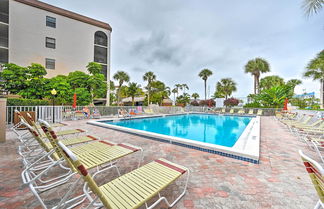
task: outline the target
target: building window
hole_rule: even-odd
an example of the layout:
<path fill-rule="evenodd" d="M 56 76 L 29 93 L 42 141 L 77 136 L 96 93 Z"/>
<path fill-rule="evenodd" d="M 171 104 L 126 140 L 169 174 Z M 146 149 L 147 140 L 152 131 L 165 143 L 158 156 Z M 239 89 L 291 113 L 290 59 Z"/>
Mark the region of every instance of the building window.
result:
<path fill-rule="evenodd" d="M 46 37 L 46 46 L 47 48 L 51 48 L 55 49 L 56 45 L 56 42 L 54 38 L 52 38 Z"/>
<path fill-rule="evenodd" d="M 107 47 L 108 42 L 107 40 L 107 36 L 104 32 L 100 31 L 96 31 L 98 32 L 95 32 L 95 44 L 98 45 L 102 46 Z"/>
<path fill-rule="evenodd" d="M 55 69 L 55 59 L 46 58 L 46 64 L 45 62 L 46 69 Z"/>
<path fill-rule="evenodd" d="M 94 61 L 100 63 L 107 64 L 107 48 L 96 46 L 95 45 L 94 52 Z"/>
<path fill-rule="evenodd" d="M 46 16 L 46 26 L 56 28 L 56 18 L 48 16 Z"/>

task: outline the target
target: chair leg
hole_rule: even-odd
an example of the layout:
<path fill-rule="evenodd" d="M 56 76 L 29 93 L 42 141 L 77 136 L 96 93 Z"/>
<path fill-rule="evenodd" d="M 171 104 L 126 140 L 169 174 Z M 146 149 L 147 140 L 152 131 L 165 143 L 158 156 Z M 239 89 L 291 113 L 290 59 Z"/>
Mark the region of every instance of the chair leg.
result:
<path fill-rule="evenodd" d="M 319 199 L 314 208 L 315 209 L 321 209 L 322 208 L 320 200 Z"/>

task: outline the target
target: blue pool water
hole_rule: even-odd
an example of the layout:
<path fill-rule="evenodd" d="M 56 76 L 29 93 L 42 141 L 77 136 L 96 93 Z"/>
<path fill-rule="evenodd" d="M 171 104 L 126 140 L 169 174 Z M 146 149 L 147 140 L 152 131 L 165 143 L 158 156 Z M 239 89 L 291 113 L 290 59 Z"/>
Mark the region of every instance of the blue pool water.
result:
<path fill-rule="evenodd" d="M 213 144 L 220 145 L 228 147 L 232 147 L 236 142 L 252 118 L 250 117 L 230 116 L 199 114 L 191 114 L 187 115 L 180 115 L 161 117 L 141 119 L 122 120 L 115 122 L 102 121 L 105 123 L 129 128 L 177 137 Z"/>

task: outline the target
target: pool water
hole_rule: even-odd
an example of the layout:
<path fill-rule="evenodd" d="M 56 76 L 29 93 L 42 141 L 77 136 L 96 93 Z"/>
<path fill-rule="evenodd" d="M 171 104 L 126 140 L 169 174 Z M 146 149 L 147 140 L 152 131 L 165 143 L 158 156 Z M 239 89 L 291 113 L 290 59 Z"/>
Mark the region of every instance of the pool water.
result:
<path fill-rule="evenodd" d="M 253 117 L 233 116 L 203 114 L 188 114 L 186 115 L 179 115 L 162 117 L 134 119 L 111 122 L 103 121 L 105 123 L 149 132 L 188 139 L 191 140 L 213 144 L 229 147 L 233 147 L 236 142 L 252 118 Z"/>

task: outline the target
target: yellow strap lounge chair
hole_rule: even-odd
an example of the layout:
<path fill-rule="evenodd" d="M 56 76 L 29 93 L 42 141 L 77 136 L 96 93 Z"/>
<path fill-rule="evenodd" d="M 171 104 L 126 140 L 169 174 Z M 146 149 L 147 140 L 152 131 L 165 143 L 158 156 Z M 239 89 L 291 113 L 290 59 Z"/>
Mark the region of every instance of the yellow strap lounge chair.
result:
<path fill-rule="evenodd" d="M 317 162 L 304 154 L 300 149 L 299 152 L 299 153 L 303 161 L 303 165 L 304 164 L 313 184 L 318 195 L 319 199 L 314 208 L 315 209 L 324 208 L 324 170 L 322 166 Z"/>
<path fill-rule="evenodd" d="M 221 114 L 225 114 L 226 113 L 226 109 L 224 108 L 222 108 L 220 112 Z"/>
<path fill-rule="evenodd" d="M 257 114 L 257 116 L 262 116 L 263 114 L 263 110 L 262 109 L 258 109 Z"/>
<path fill-rule="evenodd" d="M 75 134 L 85 133 L 87 131 L 80 129 L 70 129 L 66 130 L 60 131 L 57 132 L 57 136 L 64 136 L 68 135 Z M 26 114 L 31 124 L 42 137 L 46 137 L 45 133 L 42 133 L 41 129 L 39 129 L 40 125 L 36 124 L 36 123 L 33 119 L 29 113 Z"/>
<path fill-rule="evenodd" d="M 242 115 L 245 114 L 245 110 L 244 109 L 240 109 L 238 112 L 238 114 Z"/>
<path fill-rule="evenodd" d="M 103 170 L 107 170 L 113 168 L 115 168 L 120 176 L 119 168 L 116 166 L 117 160 L 125 156 L 135 153 L 140 152 L 140 157 L 137 166 L 139 166 L 142 159 L 142 154 L 143 152 L 141 148 L 125 143 L 117 144 L 101 140 L 96 140 L 96 141 L 71 147 L 70 150 L 73 155 L 77 156 L 84 165 L 86 169 Z M 37 161 L 28 166 L 22 173 L 22 176 L 24 184 L 28 184 L 32 192 L 44 208 L 47 208 L 44 202 L 40 197 L 40 193 L 45 190 L 51 189 L 65 183 L 70 180 L 72 175 L 74 175 L 77 170 L 72 169 L 68 169 L 69 172 L 63 174 L 57 177 L 54 177 L 54 180 L 49 183 L 45 183 L 39 179 L 42 177 L 40 174 L 36 175 L 33 169 L 37 162 Z M 34 127 L 29 126 L 33 134 L 42 145 L 48 151 L 43 158 L 48 157 L 50 158 L 52 163 L 46 164 L 41 172 L 41 174 L 49 172 L 52 167 L 59 166 L 66 169 L 65 164 L 66 160 L 62 150 L 58 144 L 59 142 L 65 146 L 62 141 L 58 139 L 55 132 L 48 123 L 42 120 L 39 120 L 41 126 L 51 143 L 51 147 L 48 146 L 43 142 L 41 137 L 37 137 L 38 133 L 33 129 Z M 84 198 L 84 194 L 68 200 L 66 199 L 75 191 L 71 190 L 66 193 L 57 206 L 59 208 L 65 203 L 79 204 L 80 199 Z"/>
<path fill-rule="evenodd" d="M 248 114 L 249 115 L 254 115 L 254 109 L 249 109 Z"/>
<path fill-rule="evenodd" d="M 230 109 L 229 113 L 232 114 L 234 114 L 234 109 Z"/>
<path fill-rule="evenodd" d="M 87 170 L 86 167 L 78 157 L 62 143 L 58 141 L 58 144 L 64 152 L 63 152 L 72 169 L 76 169 L 86 183 L 84 191 L 90 202 L 88 208 L 93 205 L 110 209 L 125 209 L 138 208 L 143 205 L 147 205 L 147 208 L 152 208 L 159 204 L 163 200 L 169 208 L 174 206 L 185 194 L 189 178 L 189 170 L 184 167 L 163 159 L 156 160 L 138 168 L 113 180 L 100 186 L 98 186 L 94 179 L 95 175 L 103 172 L 102 170 L 91 176 Z M 186 173 L 187 175 L 186 182 L 182 193 L 170 204 L 165 197 L 161 196 L 160 192 L 180 177 Z M 157 196 L 158 196 L 158 200 L 148 207 L 146 202 Z M 91 189 L 93 195 L 89 194 Z"/>

